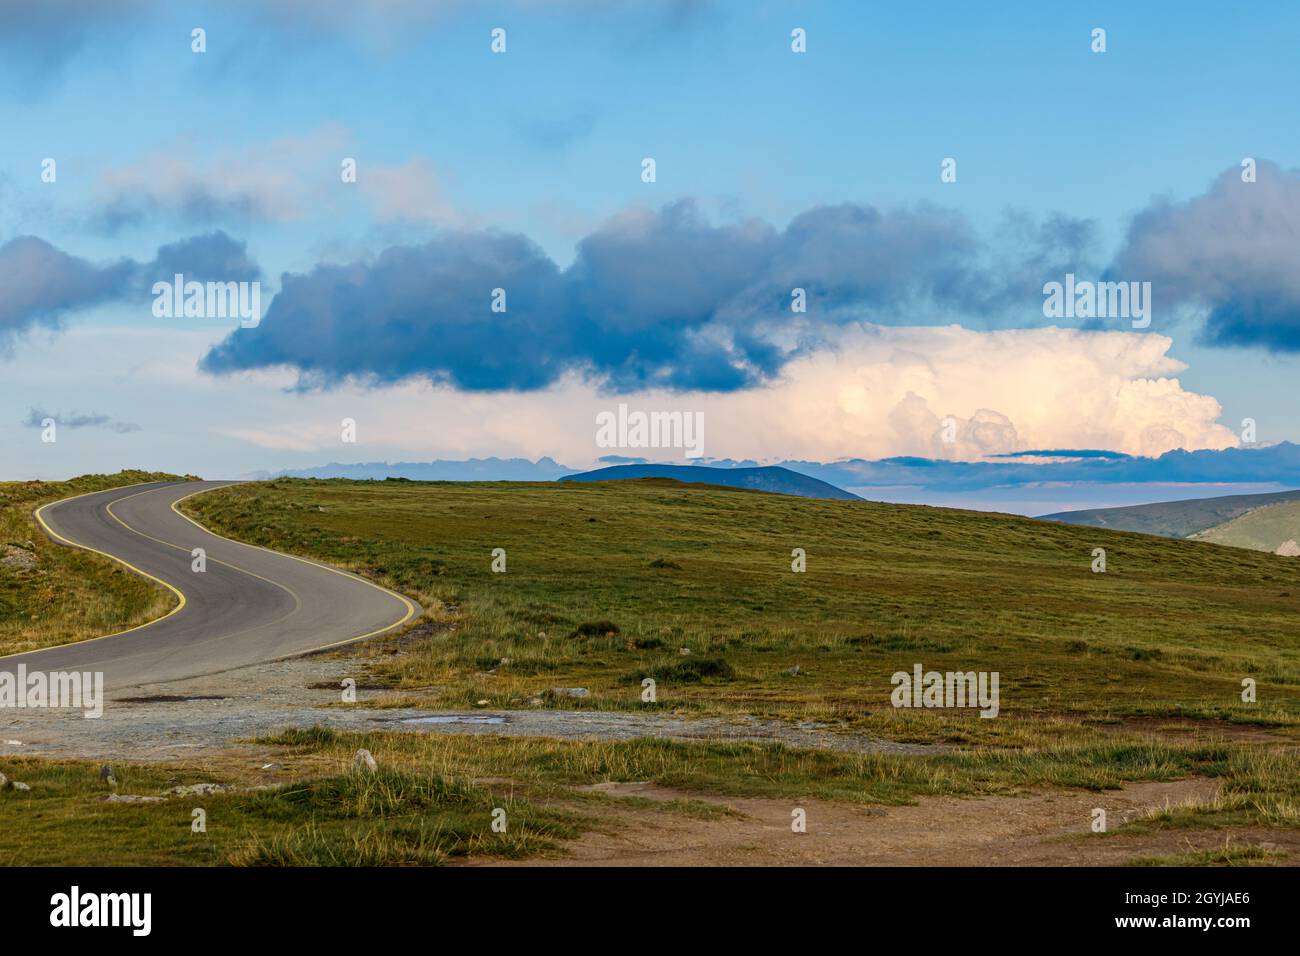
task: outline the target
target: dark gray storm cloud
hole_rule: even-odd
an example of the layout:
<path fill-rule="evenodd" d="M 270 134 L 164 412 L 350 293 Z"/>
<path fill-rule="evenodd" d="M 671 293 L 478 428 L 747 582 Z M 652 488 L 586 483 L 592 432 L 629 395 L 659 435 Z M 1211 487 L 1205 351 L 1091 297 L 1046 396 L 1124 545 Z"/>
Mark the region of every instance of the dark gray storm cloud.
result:
<path fill-rule="evenodd" d="M 145 262 L 129 259 L 99 264 L 69 254 L 34 236 L 22 236 L 0 244 L 0 348 L 0 353 L 9 351 L 16 336 L 37 327 L 59 328 L 64 317 L 73 311 L 137 297 L 143 310 L 150 307 L 149 289 L 156 280 L 171 281 L 177 272 L 197 281 L 242 281 L 255 279 L 261 271 L 249 258 L 244 244 L 219 231 L 162 246 L 153 260 Z"/>
<path fill-rule="evenodd" d="M 1123 246 L 1110 270 L 1112 278 L 1151 282 L 1155 312 L 1183 307 L 1204 316 L 1203 337 L 1209 344 L 1224 346 L 1261 346 L 1274 351 L 1300 351 L 1300 170 L 1283 170 L 1272 163 L 1260 161 L 1255 182 L 1242 182 L 1242 169 L 1234 167 L 1221 174 L 1204 194 L 1185 202 L 1156 201 L 1134 218 Z"/>
<path fill-rule="evenodd" d="M 141 430 L 141 426 L 134 423 L 116 420 L 107 415 L 96 413 L 51 413 L 43 409 L 34 407 L 29 409 L 29 414 L 22 424 L 34 428 L 44 428 L 46 420 L 52 420 L 60 427 L 69 429 L 92 428 L 104 429 L 124 434 Z"/>
<path fill-rule="evenodd" d="M 801 350 L 817 344 L 819 331 L 847 322 L 927 322 L 936 313 L 990 316 L 1013 299 L 1032 310 L 1041 308 L 1042 261 L 1054 263 L 1083 240 L 1054 221 L 1019 237 L 1021 262 L 994 280 L 980 262 L 988 253 L 960 214 L 928 206 L 884 211 L 854 203 L 814 208 L 795 217 L 783 231 L 759 220 L 717 225 L 709 221 L 686 199 L 653 211 L 625 212 L 580 241 L 573 264 L 563 270 L 525 236 L 484 231 L 447 233 L 424 245 L 391 247 L 371 261 L 319 266 L 307 274 L 286 274 L 260 326 L 231 335 L 203 358 L 202 368 L 215 374 L 277 365 L 298 369 L 303 387 L 326 386 L 348 378 L 376 383 L 419 377 L 476 390 L 543 388 L 573 370 L 620 390 L 646 388 L 729 390 L 764 382 Z M 491 311 L 492 289 L 505 291 L 507 312 Z M 807 312 L 792 312 L 792 290 L 805 290 Z"/>
<path fill-rule="evenodd" d="M 0 246 L 0 349 L 9 348 L 14 335 L 36 326 L 57 327 L 62 316 L 68 311 L 92 306 L 114 298 L 130 283 L 134 264 L 125 261 L 99 266 L 65 253 L 37 237 L 25 236 L 13 239 Z"/>
<path fill-rule="evenodd" d="M 169 279 L 176 273 L 184 273 L 187 279 L 230 281 L 253 281 L 261 275 L 260 267 L 248 256 L 246 244 L 234 239 L 221 230 L 189 237 L 160 247 L 153 261 L 137 266 L 137 276 L 151 283 L 156 279 Z"/>

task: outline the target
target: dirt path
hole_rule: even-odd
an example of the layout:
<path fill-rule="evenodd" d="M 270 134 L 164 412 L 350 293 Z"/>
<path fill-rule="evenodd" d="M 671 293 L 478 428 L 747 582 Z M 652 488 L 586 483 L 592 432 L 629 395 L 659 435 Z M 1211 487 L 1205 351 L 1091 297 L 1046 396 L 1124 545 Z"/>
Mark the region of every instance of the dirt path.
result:
<path fill-rule="evenodd" d="M 612 800 L 603 809 L 614 825 L 567 844 L 565 857 L 484 865 L 633 866 L 844 865 L 848 866 L 1117 865 L 1136 857 L 1176 855 L 1194 850 L 1222 848 L 1229 838 L 1234 846 L 1253 845 L 1287 854 L 1283 862 L 1300 865 L 1300 832 L 1259 829 L 1162 831 L 1146 834 L 1093 835 L 1090 831 L 1093 807 L 1105 808 L 1110 830 L 1152 808 L 1214 797 L 1218 783 L 1196 778 L 1182 781 L 1140 783 L 1105 793 L 1052 790 L 1025 795 L 976 799 L 936 798 L 905 807 L 869 807 L 814 800 L 787 801 L 764 798 L 724 798 L 668 789 L 645 783 L 604 784 L 589 788 L 612 797 L 634 797 L 661 801 L 689 799 L 727 806 L 739 814 L 703 818 Z M 806 833 L 791 832 L 792 810 L 799 806 L 806 812 Z"/>

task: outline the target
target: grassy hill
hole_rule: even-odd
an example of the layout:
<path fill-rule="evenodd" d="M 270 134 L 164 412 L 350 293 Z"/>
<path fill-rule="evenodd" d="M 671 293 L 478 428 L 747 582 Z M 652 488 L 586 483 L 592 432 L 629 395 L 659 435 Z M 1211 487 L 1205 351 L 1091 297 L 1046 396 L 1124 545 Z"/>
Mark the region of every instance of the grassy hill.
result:
<path fill-rule="evenodd" d="M 798 473 L 783 467 L 773 466 L 746 468 L 716 468 L 705 466 L 680 466 L 656 464 L 614 466 L 563 477 L 559 481 L 589 482 L 636 479 L 669 479 L 684 483 L 700 483 L 720 487 L 733 487 L 803 497 L 848 500 L 860 500 L 857 496 L 819 479 Z"/>
<path fill-rule="evenodd" d="M 254 543 L 340 563 L 414 595 L 439 612 L 432 633 L 375 656 L 370 679 L 394 689 L 394 701 L 440 706 L 640 708 L 640 680 L 655 678 L 662 708 L 822 719 L 900 739 L 1006 740 L 1022 731 L 1015 720 L 970 720 L 971 713 L 895 710 L 889 703 L 891 673 L 919 664 L 934 670 L 996 670 L 1001 674 L 1004 715 L 1184 715 L 1292 725 L 1300 713 L 1300 562 L 1256 552 L 1012 517 L 915 506 L 789 498 L 694 486 L 639 483 L 468 484 L 281 480 L 227 488 L 192 500 L 186 509 L 213 528 Z M 1249 675 L 1260 682 L 1260 704 L 1241 704 L 1240 681 Z M 1107 549 L 1107 573 L 1092 573 L 1093 548 Z M 496 547 L 508 554 L 505 574 L 490 570 Z M 790 570 L 795 548 L 806 550 L 807 572 Z M 582 700 L 553 693 L 569 686 L 589 689 Z"/>
<path fill-rule="evenodd" d="M 1300 501 L 1287 501 L 1255 509 L 1224 523 L 1194 535 L 1196 539 L 1226 545 L 1273 552 L 1281 545 L 1289 540 L 1300 541 Z"/>
<path fill-rule="evenodd" d="M 1041 520 L 1046 520 L 1177 538 L 1186 538 L 1232 520 L 1252 510 L 1283 502 L 1300 501 L 1300 490 L 1254 495 L 1235 495 L 1111 508 L 1083 510 L 1044 515 Z"/>
<path fill-rule="evenodd" d="M 89 475 L 62 482 L 0 482 L 0 656 L 83 639 L 122 630 L 163 615 L 175 601 L 170 594 L 105 557 L 55 544 L 39 527 L 31 515 L 40 505 L 67 497 L 142 482 L 178 479 L 176 475 L 124 470 L 114 475 Z"/>

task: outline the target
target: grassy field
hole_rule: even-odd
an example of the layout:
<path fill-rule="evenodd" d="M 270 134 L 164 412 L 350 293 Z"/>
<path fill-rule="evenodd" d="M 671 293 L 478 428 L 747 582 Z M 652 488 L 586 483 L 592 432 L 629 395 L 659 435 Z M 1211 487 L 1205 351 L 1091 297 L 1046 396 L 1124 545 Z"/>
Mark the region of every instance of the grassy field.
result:
<path fill-rule="evenodd" d="M 0 772 L 32 789 L 0 789 L 0 864 L 404 865 L 547 855 L 584 831 L 622 826 L 612 807 L 713 819 L 735 798 L 896 805 L 932 797 L 984 797 L 1054 787 L 1100 792 L 1138 782 L 1206 777 L 1219 783 L 1215 798 L 1160 808 L 1095 839 L 1163 831 L 1223 833 L 1221 849 L 1133 857 L 1136 865 L 1272 865 L 1285 855 L 1243 842 L 1239 834 L 1300 826 L 1300 641 L 1292 625 L 1300 596 L 1300 564 L 1271 554 L 1000 516 L 917 507 L 802 499 L 652 480 L 612 484 L 478 484 L 285 480 L 227 488 L 189 500 L 185 508 L 214 531 L 344 566 L 419 598 L 430 612 L 414 630 L 344 650 L 383 691 L 379 702 L 434 708 L 591 708 L 816 722 L 824 731 L 948 745 L 933 752 L 860 754 L 759 743 L 567 740 L 487 735 L 288 730 L 256 743 L 275 752 L 274 782 L 238 753 L 209 766 L 119 766 L 116 792 L 163 800 L 111 803 L 96 764 L 0 757 Z M 64 483 L 5 486 L 6 538 L 36 560 L 5 578 L 9 634 L 64 640 L 130 625 L 166 610 L 165 595 L 104 559 L 37 541 L 29 512 L 42 501 L 155 476 L 128 473 Z M 1002 712 L 989 721 L 969 710 L 892 708 L 890 675 L 919 663 L 927 670 L 998 670 Z M 664 803 L 587 792 L 586 785 L 646 780 L 687 795 Z M 233 788 L 200 796 L 168 796 L 171 788 L 200 781 Z M 376 755 L 378 774 L 352 769 L 358 747 Z M 1258 703 L 1240 700 L 1245 676 L 1258 680 Z M 641 680 L 657 680 L 658 701 L 643 702 Z M 208 815 L 205 834 L 190 829 L 195 806 Z M 1093 574 L 1094 548 L 1106 549 L 1107 571 Z M 806 551 L 806 572 L 790 569 L 795 548 Z M 498 808 L 508 815 L 504 834 L 491 828 Z M 506 572 L 491 570 L 497 548 L 505 550 Z M 556 690 L 586 687 L 580 699 Z"/>
<path fill-rule="evenodd" d="M 104 783 L 92 763 L 0 758 L 0 772 L 30 785 L 30 791 L 0 790 L 0 865 L 112 864 L 119 865 L 436 865 L 469 858 L 517 858 L 556 853 L 563 841 L 591 829 L 617 828 L 608 811 L 619 805 L 657 814 L 715 817 L 731 813 L 726 798 L 753 796 L 801 801 L 811 798 L 861 804 L 900 805 L 920 798 L 1012 794 L 1044 784 L 1103 792 L 1137 780 L 1171 780 L 1193 775 L 1211 776 L 1223 784 L 1218 799 L 1156 812 L 1104 835 L 1073 835 L 1074 840 L 1102 839 L 1163 829 L 1223 831 L 1225 846 L 1237 827 L 1275 828 L 1300 826 L 1300 759 L 1294 751 L 1269 751 L 1232 744 L 1169 744 L 1133 736 L 1099 743 L 1080 730 L 1050 746 L 1015 750 L 984 748 L 922 756 L 891 754 L 857 755 L 751 743 L 681 743 L 649 738 L 616 742 L 382 732 L 341 733 L 319 727 L 286 732 L 258 741 L 279 751 L 277 775 L 290 781 L 267 787 L 247 762 L 227 770 L 156 766 L 119 766 L 116 787 Z M 687 798 L 657 803 L 612 797 L 575 788 L 610 781 L 650 781 L 722 803 Z M 1257 849 L 1239 848 L 1173 860 L 1137 858 L 1139 865 L 1268 864 L 1278 856 Z M 229 792 L 168 797 L 174 787 L 201 782 L 230 786 Z M 352 757 L 360 747 L 373 752 L 379 772 L 353 769 Z M 154 802 L 107 802 L 112 793 L 165 798 Z M 204 809 L 206 832 L 192 831 L 193 809 Z M 493 813 L 504 809 L 505 832 L 492 829 Z"/>
<path fill-rule="evenodd" d="M 107 558 L 53 543 L 31 516 L 38 506 L 61 498 L 142 482 L 176 479 L 174 475 L 126 470 L 115 475 L 90 475 L 63 482 L 0 482 L 0 656 L 79 640 L 121 630 L 157 618 L 170 609 L 175 599 L 167 592 Z"/>
<path fill-rule="evenodd" d="M 1056 738 L 1058 714 L 1094 727 L 1144 717 L 1206 719 L 1294 730 L 1300 717 L 1300 562 L 1238 549 L 1002 516 L 922 507 L 791 498 L 655 480 L 596 484 L 485 484 L 282 480 L 228 488 L 190 500 L 185 508 L 213 529 L 258 544 L 347 566 L 420 599 L 434 618 L 416 637 L 375 647 L 366 680 L 393 689 L 388 702 L 435 707 L 582 707 L 750 714 L 817 721 L 893 739 L 1028 746 Z M 891 675 L 918 663 L 927 670 L 1000 672 L 1002 713 L 997 720 L 980 720 L 973 711 L 897 710 L 890 705 Z M 657 680 L 657 703 L 642 703 L 641 680 Z M 1241 681 L 1258 681 L 1258 702 L 1241 701 Z M 1106 549 L 1106 573 L 1092 573 L 1094 548 Z M 791 552 L 805 549 L 808 570 L 793 573 Z M 496 548 L 506 550 L 506 573 L 491 571 Z M 554 691 L 572 686 L 590 691 L 580 700 Z"/>

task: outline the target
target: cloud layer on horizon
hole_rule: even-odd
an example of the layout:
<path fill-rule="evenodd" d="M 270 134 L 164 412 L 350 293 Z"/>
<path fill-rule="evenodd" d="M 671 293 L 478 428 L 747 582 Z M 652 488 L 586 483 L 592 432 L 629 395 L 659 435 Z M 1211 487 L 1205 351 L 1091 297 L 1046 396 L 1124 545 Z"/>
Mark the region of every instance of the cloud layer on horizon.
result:
<path fill-rule="evenodd" d="M 978 460 L 1015 452 L 1057 448 L 1100 448 L 1150 456 L 1175 448 L 1223 448 L 1237 444 L 1237 435 L 1216 422 L 1222 410 L 1215 398 L 1186 390 L 1176 377 L 1184 366 L 1167 354 L 1172 341 L 1161 335 L 1057 329 L 975 331 L 958 327 L 867 327 L 845 327 L 826 348 L 793 359 L 766 388 L 727 392 L 656 390 L 614 396 L 574 374 L 530 393 L 466 392 L 411 380 L 373 389 L 348 382 L 326 393 L 284 393 L 265 423 L 227 426 L 221 433 L 283 453 L 330 453 L 338 447 L 338 419 L 355 417 L 366 444 L 410 456 L 429 452 L 434 421 L 440 456 L 502 454 L 534 458 L 547 455 L 579 468 L 610 454 L 641 455 L 637 450 L 596 447 L 595 416 L 626 402 L 631 409 L 700 411 L 706 420 L 704 454 L 711 457 L 826 460 L 906 455 Z M 263 388 L 292 380 L 292 373 L 260 373 Z M 943 418 L 952 416 L 955 441 L 945 442 Z"/>

